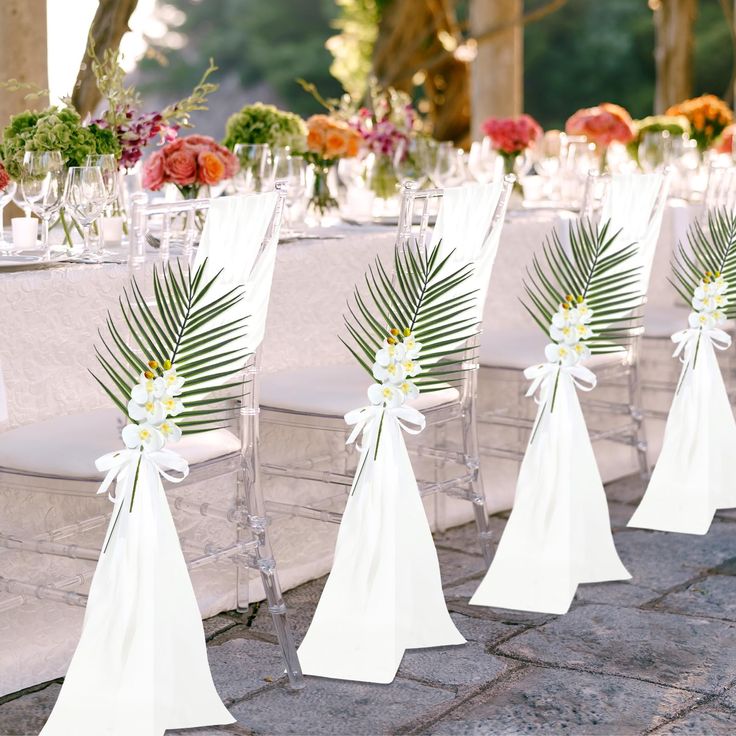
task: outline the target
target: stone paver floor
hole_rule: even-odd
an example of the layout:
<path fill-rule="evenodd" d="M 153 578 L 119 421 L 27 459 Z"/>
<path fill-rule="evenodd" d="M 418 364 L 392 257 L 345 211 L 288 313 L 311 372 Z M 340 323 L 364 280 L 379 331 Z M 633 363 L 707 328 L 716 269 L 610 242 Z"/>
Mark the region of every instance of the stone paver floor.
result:
<path fill-rule="evenodd" d="M 478 735 L 559 734 L 614 736 L 681 734 L 708 736 L 736 734 L 736 512 L 720 513 L 707 536 L 699 537 L 624 528 L 642 491 L 638 477 L 607 486 L 617 549 L 633 576 L 633 581 L 580 586 L 571 611 L 563 617 L 470 607 L 467 602 L 484 571 L 471 524 L 435 535 L 448 605 L 468 645 L 408 652 L 393 684 L 376 685 L 309 678 L 306 689 L 294 693 L 286 685 L 279 652 L 266 607 L 253 607 L 247 616 L 221 614 L 205 622 L 212 672 L 219 691 L 238 723 L 232 726 L 169 732 L 167 736 L 283 735 L 335 734 L 340 736 L 394 734 Z M 0 736 L 38 734 L 61 687 L 57 681 L 0 700 Z M 325 582 L 323 578 L 286 593 L 298 642 L 303 637 Z M 491 520 L 498 539 L 507 515 L 500 514 Z"/>

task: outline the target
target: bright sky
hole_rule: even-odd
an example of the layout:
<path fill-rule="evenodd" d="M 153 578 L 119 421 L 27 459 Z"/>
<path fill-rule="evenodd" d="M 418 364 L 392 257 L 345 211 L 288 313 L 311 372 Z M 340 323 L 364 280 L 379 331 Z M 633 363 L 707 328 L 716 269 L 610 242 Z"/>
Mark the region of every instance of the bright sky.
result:
<path fill-rule="evenodd" d="M 52 103 L 58 102 L 60 97 L 70 94 L 77 75 L 86 44 L 88 31 L 98 4 L 98 0 L 47 0 L 48 54 L 49 87 Z M 139 0 L 138 5 L 130 20 L 131 32 L 124 36 L 121 45 L 124 67 L 130 71 L 145 51 L 146 45 L 143 34 L 156 38 L 162 36 L 167 29 L 153 17 L 156 0 Z"/>

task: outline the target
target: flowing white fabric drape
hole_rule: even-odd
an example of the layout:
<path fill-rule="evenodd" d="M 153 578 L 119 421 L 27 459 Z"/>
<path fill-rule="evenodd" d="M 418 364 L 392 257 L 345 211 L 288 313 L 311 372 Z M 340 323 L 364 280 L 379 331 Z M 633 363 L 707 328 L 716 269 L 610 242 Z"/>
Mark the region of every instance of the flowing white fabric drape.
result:
<path fill-rule="evenodd" d="M 579 583 L 625 580 L 631 577 L 617 556 L 611 532 L 606 498 L 577 394 L 576 385 L 586 390 L 594 385 L 594 378 L 585 369 L 576 375 L 569 369 L 562 369 L 557 377 L 558 366 L 544 364 L 527 369 L 527 377 L 541 380 L 539 406 L 534 430 L 521 465 L 513 508 L 490 569 L 470 601 L 471 605 L 490 606 L 554 614 L 567 613 Z M 555 407 L 550 411 L 553 393 Z"/>
<path fill-rule="evenodd" d="M 684 363 L 677 389 L 668 416 L 662 448 L 644 497 L 627 526 L 700 535 L 707 533 L 716 510 L 736 506 L 736 425 L 714 349 L 726 349 L 731 344 L 728 335 L 716 328 L 699 334 L 699 330 L 686 330 L 673 336 L 684 349 Z"/>
<path fill-rule="evenodd" d="M 98 459 L 98 469 L 110 472 L 100 491 L 105 491 L 117 473 L 113 514 L 90 590 L 82 634 L 54 710 L 42 732 L 43 736 L 160 736 L 168 729 L 190 728 L 235 722 L 220 700 L 210 675 L 201 617 L 160 477 L 178 480 L 168 472 L 171 468 L 186 476 L 186 461 L 174 452 L 144 454 L 123 450 Z M 213 200 L 198 261 L 207 256 L 209 277 L 224 267 L 222 291 L 248 280 L 275 207 L 276 194 Z M 257 290 L 257 299 L 245 308 L 256 331 L 247 344 L 256 346 L 262 337 L 273 259 L 269 268 L 257 263 L 269 273 L 268 281 Z M 131 506 L 131 494 L 136 475 L 135 498 Z M 266 292 L 264 305 L 260 289 Z"/>
<path fill-rule="evenodd" d="M 392 682 L 406 649 L 462 644 L 466 642 L 449 616 L 444 599 L 436 551 L 405 442 L 403 432 L 417 434 L 424 426 L 424 417 L 408 405 L 394 410 L 373 406 L 347 413 L 345 420 L 356 428 L 348 441 L 362 437 L 358 472 L 341 522 L 332 569 L 309 630 L 298 651 L 304 674 L 380 683 Z M 486 238 L 501 190 L 500 185 L 481 185 L 445 191 L 434 235 L 434 244 L 442 237 L 442 253 L 457 248 L 454 256 L 445 268 L 448 274 L 469 261 L 483 274 L 463 290 L 481 289 L 484 297 L 498 245 L 498 236 Z"/>

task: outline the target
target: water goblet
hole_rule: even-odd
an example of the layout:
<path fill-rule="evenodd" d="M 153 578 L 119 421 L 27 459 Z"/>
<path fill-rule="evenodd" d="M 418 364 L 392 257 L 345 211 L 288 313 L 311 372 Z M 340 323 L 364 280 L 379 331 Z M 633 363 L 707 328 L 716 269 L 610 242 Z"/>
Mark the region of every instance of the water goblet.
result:
<path fill-rule="evenodd" d="M 285 221 L 290 231 L 296 231 L 297 216 L 301 210 L 300 205 L 304 199 L 306 191 L 307 163 L 302 156 L 285 153 L 277 157 L 275 168 L 275 179 L 285 184 Z"/>
<path fill-rule="evenodd" d="M 96 166 L 85 166 L 81 167 L 70 167 L 67 174 L 64 191 L 64 197 L 65 207 L 83 230 L 84 236 L 84 248 L 78 258 L 82 261 L 95 263 L 103 261 L 104 255 L 97 242 L 93 249 L 91 234 L 91 226 L 102 214 L 108 201 L 108 195 L 100 168 Z"/>
<path fill-rule="evenodd" d="M 468 167 L 471 174 L 475 180 L 481 183 L 488 183 L 492 181 L 496 175 L 498 167 L 497 163 L 499 155 L 492 145 L 490 138 L 485 136 L 482 141 L 476 141 L 471 144 L 468 160 Z"/>
<path fill-rule="evenodd" d="M 642 170 L 649 173 L 654 172 L 666 166 L 670 163 L 672 148 L 670 133 L 666 130 L 660 131 L 647 131 L 643 133 L 642 138 L 637 151 L 639 163 Z"/>
<path fill-rule="evenodd" d="M 20 187 L 24 198 L 31 210 L 39 216 L 42 222 L 42 248 L 47 254 L 49 250 L 49 224 L 52 217 L 59 212 L 63 204 L 64 190 L 64 169 L 62 157 L 60 151 L 29 151 L 24 154 L 21 176 Z"/>
<path fill-rule="evenodd" d="M 237 144 L 234 149 L 234 155 L 239 159 L 240 167 L 232 182 L 237 192 L 246 193 L 268 191 L 273 188 L 275 176 L 275 158 L 268 144 Z"/>

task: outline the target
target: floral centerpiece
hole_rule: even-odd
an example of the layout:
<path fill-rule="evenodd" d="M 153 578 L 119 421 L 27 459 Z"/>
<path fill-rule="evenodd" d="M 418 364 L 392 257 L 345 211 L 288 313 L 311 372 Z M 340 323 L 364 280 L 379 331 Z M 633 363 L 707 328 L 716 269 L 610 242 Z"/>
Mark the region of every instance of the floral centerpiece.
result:
<path fill-rule="evenodd" d="M 587 140 L 595 145 L 599 155 L 600 170 L 605 171 L 607 163 L 607 151 L 611 143 L 616 142 L 627 144 L 635 137 L 635 130 L 633 122 L 628 112 L 621 106 L 605 102 L 593 107 L 581 109 L 574 113 L 566 122 L 565 131 L 568 135 L 584 136 Z"/>
<path fill-rule="evenodd" d="M 313 166 L 314 180 L 313 193 L 309 205 L 322 216 L 328 210 L 337 206 L 337 202 L 329 188 L 329 177 L 331 169 L 340 158 L 351 158 L 356 156 L 360 150 L 361 138 L 358 132 L 347 123 L 332 116 L 321 114 L 311 116 L 307 121 L 307 152 L 305 156 Z"/>
<path fill-rule="evenodd" d="M 733 144 L 734 132 L 736 132 L 736 124 L 729 124 L 722 132 L 718 140 L 716 147 L 717 152 L 732 155 L 733 153 Z"/>
<path fill-rule="evenodd" d="M 688 118 L 682 115 L 656 115 L 633 121 L 635 136 L 627 145 L 627 149 L 631 158 L 639 165 L 638 149 L 645 134 L 650 133 L 667 133 L 671 136 L 689 136 L 690 132 L 690 124 Z"/>
<path fill-rule="evenodd" d="M 208 188 L 234 176 L 239 167 L 237 158 L 226 148 L 210 137 L 199 135 L 192 135 L 178 138 L 152 153 L 143 167 L 143 187 L 157 192 L 164 184 L 172 183 L 186 200 L 201 196 L 203 188 Z"/>
<path fill-rule="evenodd" d="M 691 127 L 690 136 L 696 141 L 698 149 L 701 153 L 711 147 L 727 126 L 733 122 L 733 113 L 724 101 L 714 95 L 709 94 L 686 100 L 671 107 L 666 111 L 666 115 L 681 115 L 687 118 Z"/>
<path fill-rule="evenodd" d="M 240 111 L 233 114 L 227 120 L 223 145 L 232 150 L 238 144 L 266 144 L 273 148 L 280 147 L 288 147 L 295 152 L 302 152 L 306 150 L 307 129 L 303 120 L 296 114 L 280 110 L 274 106 L 258 102 L 254 104 L 244 106 Z"/>
<path fill-rule="evenodd" d="M 513 173 L 517 159 L 525 151 L 536 143 L 543 133 L 542 128 L 533 117 L 526 113 L 514 118 L 503 118 L 489 117 L 482 125 L 482 131 L 490 140 L 493 147 L 503 157 L 505 174 Z M 521 192 L 521 187 L 517 181 L 514 185 L 515 190 Z"/>

